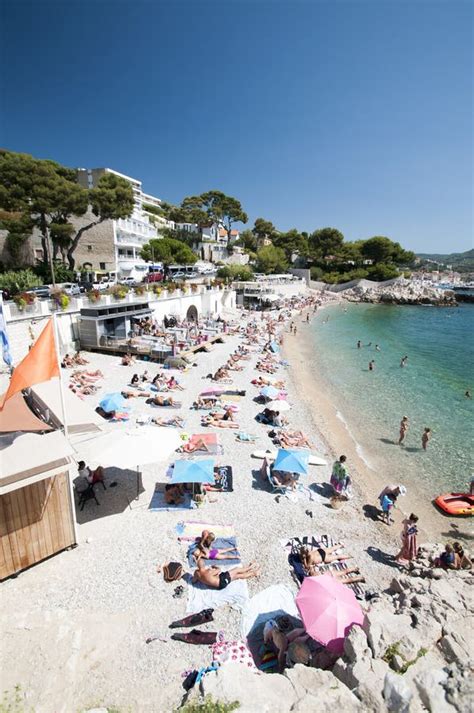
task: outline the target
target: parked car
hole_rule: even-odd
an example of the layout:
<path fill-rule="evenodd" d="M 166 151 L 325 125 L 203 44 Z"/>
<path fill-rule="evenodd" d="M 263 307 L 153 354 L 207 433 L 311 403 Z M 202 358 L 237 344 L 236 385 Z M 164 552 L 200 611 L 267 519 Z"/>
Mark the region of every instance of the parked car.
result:
<path fill-rule="evenodd" d="M 106 278 L 100 278 L 102 279 L 92 285 L 94 286 L 93 287 L 101 291 L 104 291 L 111 288 L 112 287 L 116 284 L 116 281 L 112 279 Z"/>
<path fill-rule="evenodd" d="M 170 276 L 172 280 L 177 279 L 183 279 L 186 277 L 186 273 L 182 271 L 178 271 L 174 273 Z"/>
<path fill-rule="evenodd" d="M 190 272 L 185 275 L 186 279 L 193 279 L 199 276 L 197 272 Z"/>
<path fill-rule="evenodd" d="M 145 277 L 143 281 L 144 283 L 149 284 L 163 281 L 163 274 L 160 272 L 154 272 L 152 273 L 148 273 Z"/>
<path fill-rule="evenodd" d="M 76 296 L 80 295 L 81 291 L 80 286 L 76 283 L 63 283 L 60 287 L 67 295 L 72 296 Z"/>
<path fill-rule="evenodd" d="M 44 285 L 37 287 L 26 290 L 26 292 L 33 294 L 39 299 L 48 298 L 50 295 L 51 288 L 47 285 Z"/>
<path fill-rule="evenodd" d="M 119 281 L 119 285 L 120 284 L 126 285 L 130 287 L 134 286 L 138 284 L 138 282 L 134 277 L 128 276 L 123 278 L 122 277 Z"/>

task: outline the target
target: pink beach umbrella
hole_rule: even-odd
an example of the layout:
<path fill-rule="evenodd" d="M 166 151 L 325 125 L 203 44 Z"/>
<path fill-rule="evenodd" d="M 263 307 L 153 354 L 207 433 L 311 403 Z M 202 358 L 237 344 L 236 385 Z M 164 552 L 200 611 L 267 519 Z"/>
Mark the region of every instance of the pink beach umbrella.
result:
<path fill-rule="evenodd" d="M 327 573 L 319 576 L 305 578 L 296 598 L 296 603 L 306 630 L 310 636 L 325 646 L 332 652 L 338 654 L 343 653 L 344 640 L 353 625 L 363 625 L 364 614 L 352 590 Z"/>

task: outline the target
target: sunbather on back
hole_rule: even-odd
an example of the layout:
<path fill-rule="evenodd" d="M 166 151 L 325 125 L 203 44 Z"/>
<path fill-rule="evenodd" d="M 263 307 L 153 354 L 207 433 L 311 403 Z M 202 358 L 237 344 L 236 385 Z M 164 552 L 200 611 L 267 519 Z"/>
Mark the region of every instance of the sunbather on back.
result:
<path fill-rule="evenodd" d="M 233 568 L 227 571 L 222 571 L 219 567 L 213 566 L 205 566 L 203 558 L 199 558 L 197 562 L 197 568 L 193 575 L 193 582 L 199 582 L 213 589 L 221 590 L 228 586 L 232 580 L 246 579 L 258 576 L 260 572 L 256 564 L 252 563 L 247 566 L 242 566 Z"/>

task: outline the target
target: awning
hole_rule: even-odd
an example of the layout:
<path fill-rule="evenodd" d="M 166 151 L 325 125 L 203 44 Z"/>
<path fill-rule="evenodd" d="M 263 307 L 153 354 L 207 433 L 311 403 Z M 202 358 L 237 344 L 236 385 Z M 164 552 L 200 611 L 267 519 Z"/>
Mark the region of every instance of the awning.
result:
<path fill-rule="evenodd" d="M 70 434 L 100 432 L 104 422 L 89 404 L 82 401 L 66 387 L 64 387 L 64 395 L 67 419 L 67 426 Z M 31 389 L 33 399 L 40 411 L 44 413 L 48 410 L 53 418 L 59 425 L 63 425 L 63 414 L 61 401 L 59 379 L 54 377 L 50 381 L 35 385 Z"/>
<path fill-rule="evenodd" d="M 21 431 L 26 432 L 37 432 L 41 431 L 45 432 L 53 430 L 51 426 L 46 423 L 36 416 L 30 409 L 25 401 L 22 392 L 15 394 L 6 402 L 2 411 L 0 411 L 0 433 L 9 433 Z"/>
<path fill-rule="evenodd" d="M 10 437 L 4 436 L 0 438 L 1 458 L 0 485 L 0 494 L 25 486 L 33 482 L 50 477 L 51 472 L 63 467 L 67 467 L 74 452 L 73 448 L 61 432 L 57 431 L 42 435 L 30 433 L 20 435 L 12 441 Z"/>

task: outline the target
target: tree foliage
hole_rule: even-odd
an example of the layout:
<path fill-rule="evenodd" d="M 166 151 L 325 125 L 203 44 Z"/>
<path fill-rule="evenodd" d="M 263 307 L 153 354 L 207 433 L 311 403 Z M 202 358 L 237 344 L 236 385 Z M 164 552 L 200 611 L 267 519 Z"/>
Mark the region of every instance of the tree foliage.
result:
<path fill-rule="evenodd" d="M 257 218 L 252 229 L 252 232 L 257 240 L 262 240 L 266 238 L 272 240 L 277 231 L 275 227 L 271 221 L 266 220 L 262 218 Z"/>
<path fill-rule="evenodd" d="M 179 220 L 175 217 L 170 218 L 178 222 L 189 222 L 197 224 L 201 229 L 209 226 L 215 223 L 223 225 L 230 240 L 232 225 L 239 222 L 246 223 L 248 219 L 246 214 L 243 210 L 240 201 L 217 190 L 213 190 L 195 196 L 191 196 L 184 199 L 180 207 L 175 215 L 187 218 Z"/>
<path fill-rule="evenodd" d="M 376 236 L 361 243 L 361 252 L 364 257 L 372 260 L 375 264 L 380 263 L 411 264 L 415 258 L 415 254 L 410 251 L 405 251 L 399 243 L 393 241 L 386 237 L 380 236 Z"/>
<path fill-rule="evenodd" d="M 147 261 L 155 260 L 153 261 L 161 262 L 166 266 L 173 264 L 194 264 L 197 258 L 191 249 L 183 242 L 169 238 L 162 238 L 160 239 L 154 239 L 144 245 L 140 253 L 142 258 Z"/>
<path fill-rule="evenodd" d="M 283 232 L 275 234 L 273 238 L 273 245 L 284 250 L 287 261 L 290 263 L 294 254 L 298 254 L 303 257 L 306 257 L 308 253 L 308 239 L 296 229 L 294 228 L 285 233 Z"/>
<path fill-rule="evenodd" d="M 268 245 L 257 251 L 256 260 L 257 271 L 267 274 L 278 273 L 284 273 L 288 268 L 288 262 L 285 253 L 283 249 L 272 245 Z"/>
<path fill-rule="evenodd" d="M 308 241 L 311 257 L 316 260 L 325 260 L 328 256 L 336 254 L 342 247 L 344 240 L 344 236 L 339 230 L 329 227 L 319 229 L 310 234 Z"/>
<path fill-rule="evenodd" d="M 0 290 L 6 290 L 11 296 L 32 288 L 40 286 L 42 283 L 40 279 L 33 270 L 29 269 L 15 271 L 11 270 L 1 273 L 0 274 Z"/>
<path fill-rule="evenodd" d="M 248 265 L 228 265 L 220 268 L 217 272 L 217 277 L 222 278 L 233 280 L 246 281 L 250 281 L 254 278 L 254 274 L 252 268 Z"/>

